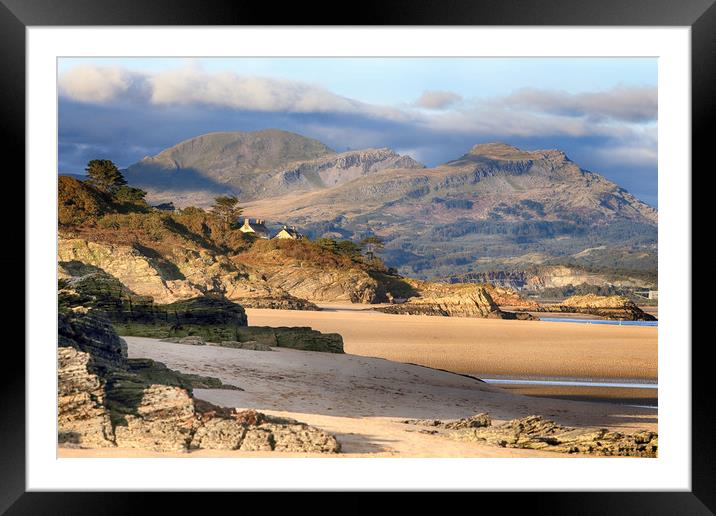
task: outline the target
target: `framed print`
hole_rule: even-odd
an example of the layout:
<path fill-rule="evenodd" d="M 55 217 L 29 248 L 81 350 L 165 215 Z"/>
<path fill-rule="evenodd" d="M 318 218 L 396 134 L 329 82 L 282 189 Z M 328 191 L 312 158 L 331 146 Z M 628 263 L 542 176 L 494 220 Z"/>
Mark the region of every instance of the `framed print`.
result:
<path fill-rule="evenodd" d="M 48 507 L 88 513 L 103 497 L 50 491 L 528 491 L 549 501 L 550 512 L 584 512 L 584 502 L 609 512 L 708 513 L 713 510 L 712 412 L 706 398 L 704 349 L 691 341 L 691 169 L 706 155 L 705 128 L 713 114 L 714 9 L 711 2 L 629 2 L 623 3 L 451 2 L 451 9 L 397 2 L 373 11 L 365 4 L 349 25 L 330 20 L 319 26 L 295 5 L 280 12 L 219 2 L 158 4 L 4 1 L 2 8 L 6 145 L 25 164 L 26 239 L 26 350 L 5 378 L 6 420 L 3 443 L 3 507 L 15 515 Z"/>

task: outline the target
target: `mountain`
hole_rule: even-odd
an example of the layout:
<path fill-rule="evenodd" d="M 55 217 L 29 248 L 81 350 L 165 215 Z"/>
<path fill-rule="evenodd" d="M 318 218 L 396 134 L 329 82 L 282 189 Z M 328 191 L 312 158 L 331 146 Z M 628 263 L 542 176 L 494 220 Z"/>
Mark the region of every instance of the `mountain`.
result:
<path fill-rule="evenodd" d="M 147 157 L 126 169 L 123 174 L 131 184 L 147 189 L 155 202 L 173 201 L 177 204 L 206 204 L 218 194 L 235 193 L 243 200 L 265 198 L 300 191 L 308 191 L 338 186 L 372 172 L 389 168 L 423 168 L 423 165 L 408 157 L 401 156 L 389 149 L 370 149 L 337 153 L 318 141 L 285 131 L 270 129 L 254 132 L 234 132 L 212 133 L 187 140 L 161 152 L 155 156 Z"/>
<path fill-rule="evenodd" d="M 173 200 L 176 205 L 208 204 L 217 193 L 233 192 L 239 196 L 246 215 L 298 226 L 310 236 L 356 239 L 375 233 L 386 241 L 383 257 L 403 274 L 427 278 L 443 278 L 487 270 L 523 270 L 527 267 L 563 265 L 645 271 L 656 271 L 658 212 L 600 174 L 584 170 L 557 149 L 528 151 L 502 143 L 477 144 L 459 158 L 430 169 L 389 149 L 371 149 L 337 153 L 317 141 L 283 131 L 269 130 L 252 133 L 214 133 L 188 140 L 128 168 L 125 175 L 131 184 L 147 189 L 152 202 Z M 628 257 L 628 266 L 622 267 L 618 256 Z"/>

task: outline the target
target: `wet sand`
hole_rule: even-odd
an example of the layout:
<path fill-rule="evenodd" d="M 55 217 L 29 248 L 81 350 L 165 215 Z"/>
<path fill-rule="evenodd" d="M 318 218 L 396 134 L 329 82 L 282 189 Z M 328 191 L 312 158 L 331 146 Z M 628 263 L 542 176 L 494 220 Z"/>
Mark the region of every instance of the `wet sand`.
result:
<path fill-rule="evenodd" d="M 327 311 L 320 312 L 256 309 L 247 309 L 249 324 L 264 326 L 308 326 L 324 332 L 337 332 L 343 336 L 346 353 L 383 358 L 478 376 L 521 376 L 650 380 L 657 380 L 657 327 L 645 327 L 579 324 L 575 323 L 439 317 L 385 314 L 364 309 L 367 305 L 342 305 L 332 304 Z"/>
<path fill-rule="evenodd" d="M 630 405 L 657 406 L 658 402 L 658 389 L 598 387 L 584 387 L 537 385 L 500 385 L 499 387 L 514 393 L 529 396 L 592 402 L 611 402 Z"/>

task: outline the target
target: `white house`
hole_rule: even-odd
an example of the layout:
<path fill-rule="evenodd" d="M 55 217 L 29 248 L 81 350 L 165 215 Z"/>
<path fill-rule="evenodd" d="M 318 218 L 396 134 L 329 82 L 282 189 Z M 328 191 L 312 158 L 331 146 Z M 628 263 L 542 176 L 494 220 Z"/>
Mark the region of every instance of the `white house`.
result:
<path fill-rule="evenodd" d="M 297 231 L 296 226 L 292 226 L 288 227 L 289 226 L 284 225 L 282 229 L 274 236 L 274 238 L 283 239 L 291 239 L 298 240 L 304 237 Z"/>

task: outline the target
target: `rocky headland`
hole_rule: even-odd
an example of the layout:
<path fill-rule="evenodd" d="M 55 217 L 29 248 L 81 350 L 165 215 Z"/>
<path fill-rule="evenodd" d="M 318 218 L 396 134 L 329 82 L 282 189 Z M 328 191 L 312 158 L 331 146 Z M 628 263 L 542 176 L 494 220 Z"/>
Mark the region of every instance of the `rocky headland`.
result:
<path fill-rule="evenodd" d="M 217 254 L 205 249 L 195 250 L 173 247 L 171 252 L 162 255 L 141 245 L 120 245 L 77 238 L 60 238 L 58 244 L 58 275 L 66 287 L 106 293 L 117 292 L 119 297 L 134 297 L 136 305 L 141 305 L 143 297 L 174 312 L 182 303 L 201 297 L 229 300 L 247 308 L 318 310 L 317 302 L 394 303 L 381 310 L 387 313 L 397 313 L 467 317 L 525 318 L 524 313 L 518 316 L 501 311 L 491 296 L 496 295 L 501 303 L 530 309 L 534 306 L 512 291 L 487 285 L 432 283 L 365 269 L 355 265 L 337 263 L 332 265 L 319 264 L 295 255 L 290 243 L 277 248 L 260 241 L 251 249 L 231 257 Z"/>
<path fill-rule="evenodd" d="M 275 282 L 271 285 L 265 276 L 254 269 L 236 264 L 226 256 L 207 249 L 190 249 L 174 246 L 169 253 L 163 255 L 156 250 L 140 245 L 120 245 L 77 238 L 65 238 L 61 236 L 58 241 L 59 278 L 82 277 L 88 273 L 100 270 L 114 277 L 132 292 L 138 295 L 151 297 L 156 303 L 165 304 L 206 295 L 220 296 L 248 307 L 308 310 L 319 310 L 313 302 L 292 295 Z"/>

